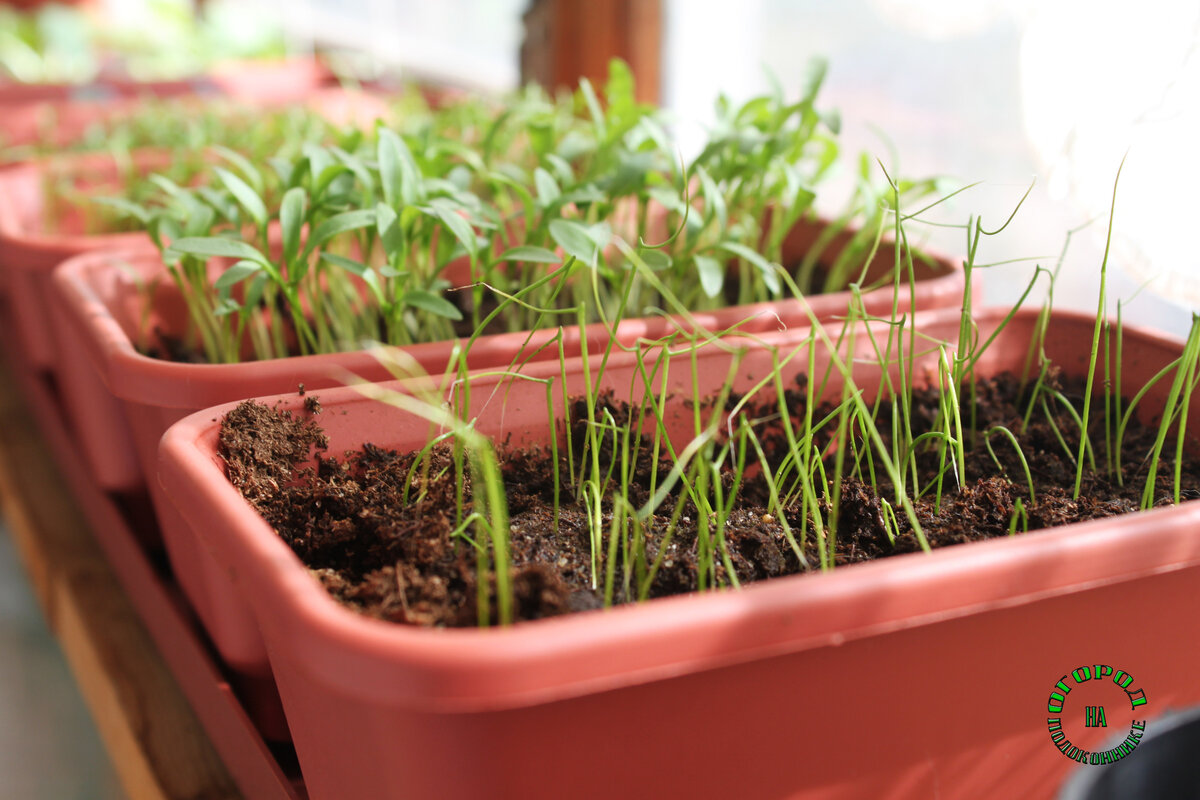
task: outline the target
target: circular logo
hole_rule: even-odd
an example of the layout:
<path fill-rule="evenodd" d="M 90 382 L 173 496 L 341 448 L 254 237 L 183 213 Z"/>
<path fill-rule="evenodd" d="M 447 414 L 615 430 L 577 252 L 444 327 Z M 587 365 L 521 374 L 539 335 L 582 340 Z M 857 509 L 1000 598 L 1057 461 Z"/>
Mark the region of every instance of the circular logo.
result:
<path fill-rule="evenodd" d="M 1108 665 L 1097 664 L 1077 668 L 1057 681 L 1050 693 L 1047 708 L 1049 715 L 1047 722 L 1052 743 L 1067 757 L 1082 764 L 1101 765 L 1113 763 L 1129 755 L 1139 744 L 1145 730 L 1143 709 L 1148 702 L 1144 690 L 1136 687 L 1133 676 L 1126 672 Z M 1130 728 L 1124 740 L 1108 750 L 1090 751 L 1079 746 L 1073 740 L 1095 739 L 1110 731 L 1110 726 L 1123 728 L 1127 719 Z"/>

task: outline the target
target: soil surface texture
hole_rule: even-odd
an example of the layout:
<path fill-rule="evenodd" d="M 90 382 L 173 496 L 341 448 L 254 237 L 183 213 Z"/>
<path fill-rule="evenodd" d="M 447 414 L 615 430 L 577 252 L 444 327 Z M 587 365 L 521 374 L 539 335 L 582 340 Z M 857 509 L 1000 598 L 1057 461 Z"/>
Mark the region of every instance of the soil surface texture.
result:
<path fill-rule="evenodd" d="M 474 543 L 458 532 L 457 520 L 472 510 L 469 474 L 459 497 L 454 454 L 449 447 L 434 448 L 424 459 L 367 445 L 357 452 L 328 455 L 315 400 L 300 417 L 246 401 L 224 419 L 219 445 L 231 481 L 279 533 L 331 594 L 360 612 L 390 621 L 431 626 L 477 625 L 478 561 Z M 1079 424 L 1056 402 L 1040 407 L 1022 431 L 1026 403 L 1017 378 L 1005 375 L 977 382 L 975 414 L 963 413 L 967 433 L 966 484 L 960 487 L 952 469 L 944 473 L 940 503 L 932 487 L 913 503 L 928 544 L 938 547 L 1009 535 L 1015 523 L 1016 533 L 1137 511 L 1157 427 L 1132 422 L 1125 436 L 1121 479 L 1108 475 L 1103 397 L 1094 403 L 1091 427 L 1096 470 L 1085 469 L 1080 497 L 1073 499 Z M 766 482 L 752 466 L 723 529 L 725 550 L 708 571 L 699 567 L 700 516 L 691 501 L 671 494 L 645 522 L 644 553 L 615 551 L 611 597 L 613 604 L 696 591 L 703 575 L 707 587 L 740 584 L 818 569 L 820 560 L 814 525 L 802 518 L 798 503 L 785 511 L 797 548 L 770 507 Z M 516 620 L 531 620 L 604 606 L 607 553 L 592 555 L 587 510 L 566 484 L 567 456 L 561 446 L 559 472 L 564 478 L 556 511 L 550 449 L 500 448 L 511 522 L 510 553 Z M 866 467 L 842 482 L 834 559 L 837 566 L 921 550 L 920 544 L 886 481 L 871 485 Z M 912 412 L 914 436 L 938 424 L 939 397 L 934 391 L 917 391 Z M 1172 502 L 1174 437 L 1173 429 L 1158 469 L 1156 506 Z M 651 462 L 647 454 L 629 481 L 628 498 L 637 508 L 651 497 Z M 1024 468 L 1013 444 L 996 432 L 990 437 L 994 458 L 985 446 L 982 432 L 1002 425 L 1016 435 L 1034 483 L 1036 501 L 1031 501 Z M 781 426 L 759 431 L 767 461 L 777 464 L 786 449 Z M 1182 498 L 1200 498 L 1200 463 L 1188 456 L 1182 466 Z M 932 484 L 942 462 L 931 447 L 918 456 L 921 487 Z M 1055 377 L 1055 386 L 1078 409 L 1082 404 L 1082 387 Z M 796 423 L 804 417 L 803 382 L 787 394 Z M 618 422 L 629 416 L 628 407 L 610 401 L 607 408 Z M 491 616 L 495 619 L 495 575 L 487 575 Z M 581 432 L 584 404 L 572 407 L 573 426 Z M 881 431 L 892 430 L 885 404 L 877 417 Z M 896 522 L 890 531 L 883 499 L 893 504 Z M 821 500 L 821 513 L 827 522 L 831 503 Z M 671 467 L 664 461 L 658 465 L 659 481 Z"/>

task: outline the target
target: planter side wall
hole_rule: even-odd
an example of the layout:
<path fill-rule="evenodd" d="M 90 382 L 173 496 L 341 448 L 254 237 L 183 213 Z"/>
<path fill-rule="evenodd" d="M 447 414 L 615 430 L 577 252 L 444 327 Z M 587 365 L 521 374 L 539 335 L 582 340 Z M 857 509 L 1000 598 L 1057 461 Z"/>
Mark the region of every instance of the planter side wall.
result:
<path fill-rule="evenodd" d="M 1148 729 L 1161 712 L 1195 703 L 1200 694 L 1191 669 L 1200 656 L 1177 643 L 1198 641 L 1200 622 L 1172 619 L 1161 609 L 1193 606 L 1200 567 L 1170 573 L 791 654 L 518 709 L 459 714 L 422 712 L 366 701 L 359 692 L 345 694 L 306 671 L 285 627 L 265 627 L 308 792 L 313 799 L 345 797 L 612 797 L 913 798 L 946 797 L 1004 800 L 1050 796 L 1076 765 L 1056 749 L 1046 728 L 1046 701 L 1056 679 L 1095 659 L 1130 671 L 1150 697 Z M 1099 728 L 1095 740 L 1078 740 L 1079 747 L 1101 749 L 1110 732 Z"/>

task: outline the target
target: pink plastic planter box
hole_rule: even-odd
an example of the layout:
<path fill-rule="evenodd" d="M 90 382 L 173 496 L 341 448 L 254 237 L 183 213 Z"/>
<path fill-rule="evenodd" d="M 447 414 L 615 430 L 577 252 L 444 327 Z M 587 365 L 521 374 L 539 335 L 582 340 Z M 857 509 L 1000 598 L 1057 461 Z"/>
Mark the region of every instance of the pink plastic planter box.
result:
<path fill-rule="evenodd" d="M 0 166 L 0 289 L 10 293 L 22 346 L 34 368 L 47 369 L 54 367 L 54 337 L 49 325 L 46 295 L 50 270 L 70 256 L 95 250 L 127 248 L 150 240 L 141 233 L 88 235 L 83 230 L 80 209 L 69 209 L 58 230 L 48 230 L 45 214 L 54 197 L 48 195 L 50 179 L 72 181 L 82 190 L 96 186 L 96 195 L 115 194 L 122 166 L 106 152 L 60 156 Z M 300 84 L 306 91 L 297 97 L 294 89 L 270 96 L 269 106 L 300 101 L 337 124 L 369 125 L 388 114 L 388 104 L 374 94 L 333 88 L 310 89 L 318 83 L 315 77 Z M 135 100 L 124 101 L 114 109 L 106 104 L 67 104 L 61 109 L 66 126 L 55 128 L 65 143 L 81 136 L 88 125 L 123 108 L 130 109 Z M 263 67 L 255 74 L 259 83 L 252 82 L 233 98 L 249 101 L 284 75 Z M 147 173 L 170 165 L 169 153 L 139 150 L 132 158 L 136 168 Z M 7 114 L 10 121 L 29 127 L 36 125 L 33 119 L 36 109 L 29 107 Z"/>
<path fill-rule="evenodd" d="M 1047 701 L 1056 681 L 1081 665 L 1110 664 L 1131 674 L 1150 700 L 1145 717 L 1200 699 L 1194 671 L 1200 619 L 1164 610 L 1193 606 L 1200 573 L 1200 507 L 1198 503 L 848 567 L 826 574 L 795 576 L 705 596 L 684 597 L 489 630 L 427 630 L 383 623 L 350 612 L 331 599 L 289 549 L 228 482 L 215 448 L 220 419 L 232 405 L 202 411 L 172 427 L 162 441 L 160 479 L 199 551 L 247 598 L 262 630 L 310 797 L 599 797 L 660 795 L 703 797 L 1027 797 L 1048 795 L 1075 764 L 1055 748 L 1047 728 Z M 427 425 L 345 388 L 320 394 L 331 453 L 364 443 L 412 450 L 425 444 Z M 518 443 L 545 440 L 545 389 L 517 380 L 504 398 L 485 390 L 501 379 L 476 378 L 479 430 Z M 1181 351 L 1181 342 L 1144 331 L 1126 329 L 1125 389 L 1138 388 Z M 1093 319 L 1056 313 L 1046 342 L 1050 357 L 1071 375 L 1084 371 Z M 1022 312 L 977 365 L 983 375 L 1021 368 L 1036 315 Z M 701 393 L 725 378 L 728 356 L 712 349 L 699 359 Z M 923 333 L 954 341 L 958 315 L 930 313 L 916 318 Z M 622 397 L 629 390 L 629 358 L 617 357 L 605 381 Z M 761 374 L 771 363 L 762 350 L 747 357 L 742 374 Z M 670 379 L 690 394 L 691 369 L 681 363 Z M 977 318 L 984 338 L 1003 316 L 992 311 Z M 303 399 L 287 395 L 266 400 L 299 411 Z M 1144 406 L 1161 408 L 1166 388 L 1160 382 Z M 676 406 L 670 420 L 687 428 L 691 409 Z M 1100 730 L 1076 744 L 1095 748 L 1111 732 Z M 571 389 L 582 387 L 577 363 L 566 378 Z M 557 370 L 531 364 L 527 371 L 552 377 Z"/>
<path fill-rule="evenodd" d="M 0 166 L 0 289 L 10 294 L 20 343 L 31 364 L 38 369 L 53 369 L 55 354 L 53 330 L 47 323 L 49 271 L 70 256 L 95 250 L 127 248 L 150 240 L 142 233 L 88 235 L 83 231 L 81 209 L 69 209 L 58 230 L 48 230 L 45 214 L 52 201 L 50 179 L 72 181 L 83 191 L 94 186 L 96 195 L 116 194 L 122 165 L 106 152 L 52 157 Z M 314 62 L 303 61 L 288 66 L 267 64 L 240 70 L 231 67 L 215 73 L 205 80 L 222 82 L 222 93 L 240 101 L 279 105 L 299 101 L 338 124 L 369 125 L 388 114 L 388 105 L 375 94 L 331 88 L 319 89 L 326 71 Z M 91 123 L 133 108 L 137 100 L 131 98 L 114 105 L 67 103 L 55 111 L 64 117 L 55 134 L 64 144 L 80 137 Z M 37 120 L 48 108 L 43 105 L 4 110 L 7 145 L 36 135 Z M 149 172 L 169 166 L 171 157 L 167 152 L 139 151 L 132 158 L 137 170 Z"/>
<path fill-rule="evenodd" d="M 216 64 L 209 73 L 175 80 L 146 81 L 109 77 L 85 84 L 44 84 L 0 82 L 0 109 L 7 110 L 24 104 L 42 102 L 62 104 L 84 101 L 106 101 L 121 98 L 137 98 L 146 96 L 169 97 L 194 94 L 205 95 L 220 94 L 250 102 L 285 103 L 301 100 L 310 90 L 333 83 L 333 75 L 324 65 L 310 58 L 291 58 L 274 60 L 237 60 Z"/>
<path fill-rule="evenodd" d="M 78 142 L 94 126 L 135 114 L 144 103 L 143 98 L 122 96 L 111 90 L 102 90 L 98 96 L 82 91 L 78 93 L 78 99 L 67 101 L 35 101 L 5 105 L 0 101 L 3 120 L 0 124 L 0 156 L 5 148 L 19 148 L 36 144 L 46 147 L 66 148 Z M 299 97 L 293 90 L 282 95 L 258 98 L 237 93 L 211 92 L 181 95 L 177 100 L 181 108 L 212 102 L 223 96 L 228 102 L 259 108 L 267 108 L 302 103 L 324 113 L 335 122 L 346 124 L 356 122 L 364 126 L 371 124 L 376 117 L 386 117 L 390 112 L 388 103 L 381 94 L 357 90 L 349 90 L 318 83 Z"/>
<path fill-rule="evenodd" d="M 151 244 L 144 233 L 89 234 L 85 232 L 83 210 L 65 207 L 55 230 L 48 227 L 47 214 L 54 201 L 50 193 L 56 180 L 68 180 L 82 193 L 109 194 L 115 192 L 123 166 L 107 153 L 94 153 L 12 164 L 0 168 L 0 282 L 11 300 L 19 344 L 34 369 L 53 369 L 56 349 L 53 328 L 49 321 L 49 291 L 51 270 L 64 260 L 79 253 L 105 249 L 118 249 Z M 136 157 L 135 166 L 148 172 L 169 164 L 167 155 L 159 153 L 142 153 Z"/>
<path fill-rule="evenodd" d="M 64 345 L 61 369 L 66 402 L 85 452 L 115 461 L 140 464 L 145 475 L 154 474 L 159 440 L 170 424 L 198 410 L 239 399 L 295 391 L 300 383 L 310 391 L 342 384 L 347 371 L 374 381 L 392 377 L 367 352 L 356 352 L 226 365 L 201 365 L 167 362 L 142 355 L 135 345 L 144 329 L 183 330 L 183 306 L 171 284 L 160 283 L 150 315 L 144 312 L 138 286 L 162 269 L 156 255 L 145 250 L 84 255 L 67 261 L 55 272 Z M 237 669 L 265 680 L 269 677 L 261 637 L 240 596 L 204 550 L 196 548 L 193 539 L 179 534 L 180 522 L 168 503 L 162 502 L 156 481 L 149 482 L 165 544 L 182 586 L 225 660 Z M 764 332 L 807 326 L 808 317 L 798 302 L 736 308 L 696 315 L 696 323 L 717 330 L 750 318 L 743 331 Z M 519 352 L 536 353 L 557 331 L 482 336 L 469 351 L 471 369 L 506 368 Z M 948 305 L 961 301 L 962 273 L 944 260 L 940 271 L 925 267 L 916 294 L 917 304 Z M 115 399 L 122 407 L 133 438 L 115 442 L 117 426 L 96 428 L 93 399 L 99 395 Z M 665 335 L 678 323 L 662 317 L 621 322 L 616 337 L 625 344 Z M 454 344 L 448 341 L 407 348 L 417 363 L 432 374 L 442 374 Z M 812 298 L 813 312 L 825 319 L 845 312 L 848 295 L 839 293 Z M 608 341 L 608 331 L 599 324 L 584 329 L 591 352 L 599 352 Z M 110 488 L 137 488 L 136 474 L 103 475 L 99 481 Z M 564 350 L 569 357 L 580 353 L 580 330 L 564 328 Z M 874 311 L 882 311 L 886 299 L 878 292 L 867 299 Z M 557 347 L 543 349 L 536 359 L 557 358 Z M 819 226 L 797 232 L 813 236 Z"/>

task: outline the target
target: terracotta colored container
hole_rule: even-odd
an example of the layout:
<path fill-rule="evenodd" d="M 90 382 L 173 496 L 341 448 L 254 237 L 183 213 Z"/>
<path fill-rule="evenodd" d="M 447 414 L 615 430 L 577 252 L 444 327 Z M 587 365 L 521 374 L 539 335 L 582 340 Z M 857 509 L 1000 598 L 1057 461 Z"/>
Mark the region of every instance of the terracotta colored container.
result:
<path fill-rule="evenodd" d="M 108 154 L 86 154 L 63 159 L 49 159 L 0 167 L 0 282 L 11 308 L 13 345 L 23 351 L 23 362 L 35 370 L 51 372 L 58 381 L 84 455 L 102 488 L 123 490 L 141 485 L 141 472 L 130 446 L 131 436 L 118 403 L 96 380 L 93 371 L 64 371 L 59 357 L 78 359 L 78 353 L 61 350 L 52 299 L 51 276 L 56 265 L 76 254 L 114 248 L 140 247 L 152 252 L 151 240 L 142 233 L 86 234 L 80 208 L 64 208 L 55 230 L 48 227 L 46 217 L 53 193 L 52 180 L 68 179 L 78 190 L 112 195 L 121 166 Z M 166 154 L 142 152 L 135 157 L 136 169 L 148 171 L 168 164 Z"/>
<path fill-rule="evenodd" d="M 46 84 L 0 83 L 0 107 L 35 102 L 67 103 L 83 100 L 107 100 L 120 97 L 133 98 L 146 96 L 169 97 L 191 94 L 222 94 L 252 102 L 295 102 L 314 89 L 333 82 L 333 75 L 324 65 L 312 59 L 299 57 L 279 60 L 239 60 L 218 64 L 207 74 L 174 80 L 138 81 L 125 78 L 104 78 L 87 84 Z"/>
<path fill-rule="evenodd" d="M 125 459 L 141 465 L 145 474 L 155 474 L 159 439 L 172 423 L 201 409 L 243 398 L 296 390 L 301 383 L 309 390 L 342 385 L 348 372 L 376 381 L 392 377 L 372 356 L 363 351 L 226 365 L 192 364 L 164 361 L 143 355 L 137 346 L 145 326 L 181 331 L 186 310 L 173 285 L 160 282 L 150 314 L 145 314 L 141 284 L 162 269 L 156 251 L 144 249 L 86 254 L 67 261 L 54 273 L 60 300 L 55 307 L 65 344 L 60 369 L 67 408 L 85 453 L 109 448 L 110 458 L 120 449 Z M 258 626 L 226 574 L 187 532 L 187 524 L 162 497 L 156 481 L 148 485 L 157 509 L 163 541 L 181 586 L 226 662 L 259 683 L 264 694 L 270 687 L 270 673 Z M 532 334 L 503 334 L 480 338 L 471 349 L 470 364 L 475 369 L 507 367 L 518 351 L 534 352 L 554 336 L 553 330 Z M 113 441 L 114 428 L 98 427 L 91 403 L 98 396 L 120 405 L 131 436 L 121 442 Z M 408 348 L 416 362 L 432 373 L 442 373 L 455 343 L 447 341 Z M 630 320 L 621 327 L 621 336 L 631 342 L 642 336 L 662 336 L 670 323 L 660 320 Z M 601 349 L 608 333 L 601 325 L 586 330 L 591 349 Z M 564 332 L 566 352 L 579 353 L 580 330 L 571 327 Z M 110 488 L 134 489 L 143 484 L 136 480 Z M 277 726 L 264 732 L 279 737 L 287 734 Z M 547 348 L 539 358 L 557 356 L 557 348 Z"/>
<path fill-rule="evenodd" d="M 101 86 L 96 88 L 80 87 L 73 99 L 54 101 L 33 101 L 0 105 L 4 112 L 0 121 L 0 148 L 21 148 L 36 144 L 46 147 L 66 148 L 79 141 L 93 126 L 135 114 L 144 103 L 144 98 L 123 96 L 113 87 Z M 390 111 L 386 99 L 380 95 L 358 90 L 349 90 L 314 82 L 314 86 L 301 91 L 303 84 L 278 95 L 255 96 L 247 90 L 225 92 L 204 83 L 199 92 L 182 94 L 177 101 L 180 107 L 200 106 L 219 99 L 255 108 L 269 108 L 302 103 L 337 123 L 368 125 L 377 117 L 386 117 Z"/>
<path fill-rule="evenodd" d="M 276 105 L 303 102 L 313 90 L 334 85 L 335 77 L 326 65 L 312 58 L 295 57 L 291 58 L 268 60 L 245 59 L 218 63 L 206 75 L 188 82 L 191 91 L 199 93 L 218 93 L 243 102 Z M 136 95 L 143 93 L 138 82 L 126 82 L 121 85 L 123 92 Z"/>
<path fill-rule="evenodd" d="M 150 245 L 150 239 L 143 233 L 90 234 L 86 232 L 84 211 L 76 207 L 63 207 L 53 224 L 48 218 L 55 203 L 53 183 L 66 180 L 82 193 L 111 194 L 116 192 L 124 166 L 107 153 L 93 153 L 66 157 L 44 159 L 0 167 L 0 284 L 10 297 L 20 346 L 35 369 L 53 369 L 56 349 L 53 329 L 49 322 L 49 293 L 51 270 L 69 257 L 88 251 Z M 167 164 L 169 156 L 144 153 L 135 158 L 136 169 L 151 171 Z"/>
<path fill-rule="evenodd" d="M 54 199 L 50 181 L 67 180 L 81 190 L 92 189 L 96 195 L 115 194 L 122 166 L 108 153 L 89 153 L 48 158 L 0 166 L 0 290 L 11 293 L 20 343 L 34 368 L 47 369 L 54 366 L 54 335 L 46 321 L 49 314 L 46 298 L 50 270 L 74 254 L 103 249 L 124 249 L 150 240 L 141 233 L 92 235 L 85 233 L 80 209 L 70 208 L 54 230 L 50 229 L 45 216 Z M 374 95 L 337 89 L 325 89 L 306 93 L 302 99 L 311 108 L 336 123 L 368 125 L 389 112 L 386 103 Z M 68 124 L 63 135 L 79 137 L 91 123 L 114 110 L 70 104 L 64 107 Z M 147 172 L 167 166 L 171 158 L 166 152 L 140 151 L 132 157 L 138 170 Z M 272 96 L 272 103 L 286 103 L 288 94 Z"/>
<path fill-rule="evenodd" d="M 49 321 L 56 313 L 50 301 L 50 277 L 54 266 L 79 253 L 150 245 L 150 239 L 142 233 L 85 234 L 81 209 L 68 208 L 54 231 L 46 225 L 46 208 L 54 202 L 51 182 L 62 179 L 98 195 L 115 194 L 120 165 L 108 154 L 95 152 L 0 166 L 0 289 L 11 298 L 15 345 L 25 351 L 25 362 L 40 370 L 51 370 L 66 387 L 67 403 L 71 405 L 84 450 L 102 487 L 120 490 L 139 487 L 144 483 L 133 455 L 124 419 L 103 391 L 97 392 L 93 370 L 62 372 L 55 326 Z M 367 125 L 389 112 L 385 101 L 367 93 L 331 88 L 311 92 L 302 99 L 309 107 L 336 123 Z M 63 109 L 76 123 L 64 133 L 79 136 L 94 121 L 98 109 L 68 103 Z M 133 157 L 139 171 L 150 171 L 168 166 L 170 157 L 164 152 L 140 151 Z M 141 101 L 129 100 L 105 109 L 107 114 Z"/>
<path fill-rule="evenodd" d="M 131 251 L 124 253 L 95 253 L 70 260 L 55 272 L 63 334 L 68 343 L 63 349 L 61 385 L 72 390 L 67 403 L 85 451 L 94 455 L 96 464 L 106 459 L 140 464 L 145 475 L 154 474 L 159 438 L 172 423 L 200 409 L 248 397 L 295 391 L 300 383 L 310 390 L 341 385 L 348 371 L 374 381 L 392 377 L 367 352 L 356 352 L 227 365 L 202 365 L 166 362 L 142 355 L 136 345 L 145 329 L 181 332 L 184 325 L 184 307 L 173 286 L 160 281 L 151 312 L 144 311 L 141 288 L 161 269 L 156 254 Z M 158 508 L 163 539 L 182 585 L 227 663 L 259 678 L 269 674 L 259 632 L 225 574 L 186 536 L 179 535 L 180 522 L 167 503 L 161 501 L 157 484 L 151 480 L 149 488 Z M 557 346 L 538 351 L 556 335 L 556 331 L 483 336 L 472 346 L 469 363 L 473 369 L 506 368 L 522 350 L 540 359 L 557 358 Z M 962 274 L 944 261 L 943 275 L 929 269 L 916 292 L 918 304 L 948 305 L 961 300 Z M 785 308 L 752 307 L 744 313 L 753 319 L 742 329 L 753 333 L 807 325 L 808 318 L 797 303 Z M 642 338 L 660 338 L 678 324 L 666 318 L 629 319 L 619 326 L 616 337 L 627 346 Z M 133 437 L 118 441 L 119 426 L 96 429 L 92 401 L 98 395 L 116 398 Z M 407 348 L 416 362 L 433 375 L 442 373 L 455 343 L 433 343 Z M 813 311 L 824 319 L 844 312 L 848 300 L 845 293 L 812 298 Z M 724 328 L 744 318 L 736 308 L 696 317 L 698 325 Z M 599 352 L 608 341 L 608 330 L 595 324 L 584 330 L 590 352 Z M 136 489 L 140 484 L 135 473 L 108 473 L 108 488 Z M 564 328 L 563 352 L 572 357 L 580 352 L 581 334 L 577 328 Z"/>
<path fill-rule="evenodd" d="M 1048 699 L 1058 680 L 1083 665 L 1110 664 L 1133 675 L 1149 699 L 1145 717 L 1200 699 L 1191 644 L 1200 633 L 1195 615 L 1163 613 L 1193 605 L 1200 572 L 1200 507 L 1197 503 L 847 567 L 830 573 L 787 577 L 734 591 L 673 599 L 490 630 L 426 630 L 386 624 L 351 613 L 329 597 L 290 550 L 229 484 L 214 445 L 224 406 L 198 413 L 172 427 L 161 443 L 160 481 L 201 549 L 248 599 L 263 633 L 310 797 L 630 796 L 753 797 L 1047 797 L 1075 764 L 1055 748 L 1047 728 Z M 404 450 L 424 445 L 428 426 L 346 388 L 321 392 L 322 416 L 334 452 L 366 442 Z M 499 404 L 487 389 L 503 379 L 479 377 L 472 399 L 493 404 L 477 418 L 477 429 L 518 444 L 546 439 L 544 388 L 517 380 Z M 1138 388 L 1183 349 L 1178 340 L 1126 328 L 1125 389 Z M 1051 358 L 1069 374 L 1085 371 L 1093 319 L 1067 312 L 1054 316 L 1046 343 Z M 1021 368 L 1036 316 L 1023 311 L 977 365 L 982 375 Z M 702 394 L 724 379 L 729 355 L 713 350 L 700 356 L 697 373 Z M 959 317 L 945 312 L 918 315 L 922 333 L 954 341 Z M 622 398 L 629 391 L 630 359 L 617 356 L 604 379 Z M 771 361 L 761 349 L 746 357 L 741 375 L 762 374 Z M 1146 413 L 1161 407 L 1167 388 L 1160 383 L 1143 401 Z M 996 327 L 1003 314 L 988 311 L 977 318 L 982 337 Z M 681 364 L 669 377 L 690 393 L 691 367 Z M 691 411 L 677 403 L 668 419 L 688 427 Z M 566 377 L 569 391 L 581 388 L 581 365 L 574 364 Z M 297 410 L 303 400 L 292 395 L 266 400 Z M 1100 730 L 1076 744 L 1096 747 L 1110 732 Z M 553 377 L 557 366 L 529 365 L 527 372 Z M 863 366 L 857 381 L 867 386 L 871 370 Z"/>
<path fill-rule="evenodd" d="M 36 100 L 7 103 L 0 101 L 0 107 L 3 111 L 3 121 L 0 125 L 0 148 L 18 148 L 38 144 L 49 147 L 65 147 L 79 140 L 93 124 L 133 113 L 141 100 L 118 97 L 114 90 L 104 89 L 98 92 L 80 90 L 74 100 Z"/>

